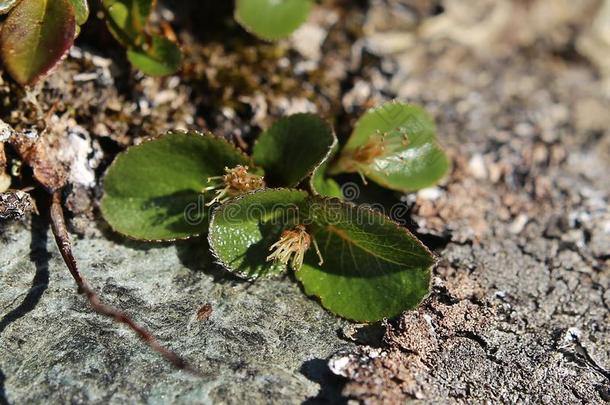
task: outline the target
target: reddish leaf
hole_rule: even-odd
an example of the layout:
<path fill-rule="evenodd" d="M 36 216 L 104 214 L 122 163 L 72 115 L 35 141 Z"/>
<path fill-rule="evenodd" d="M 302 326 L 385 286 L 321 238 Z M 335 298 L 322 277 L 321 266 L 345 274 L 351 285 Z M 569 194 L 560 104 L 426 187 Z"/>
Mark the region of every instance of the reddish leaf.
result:
<path fill-rule="evenodd" d="M 72 46 L 75 35 L 76 24 L 74 7 L 70 0 L 21 0 L 13 9 L 6 19 L 0 34 L 0 52 L 6 69 L 15 80 L 21 84 L 26 85 L 34 84 L 54 67 Z"/>

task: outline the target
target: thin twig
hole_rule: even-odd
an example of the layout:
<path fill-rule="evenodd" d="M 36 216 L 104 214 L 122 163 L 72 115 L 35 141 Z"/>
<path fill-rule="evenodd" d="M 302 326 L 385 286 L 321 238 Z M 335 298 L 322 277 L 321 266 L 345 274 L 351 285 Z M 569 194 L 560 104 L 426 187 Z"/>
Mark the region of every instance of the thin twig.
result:
<path fill-rule="evenodd" d="M 4 147 L 4 143 L 1 139 L 0 142 L 0 176 L 1 176 L 5 173 L 7 166 L 6 156 L 5 154 Z"/>
<path fill-rule="evenodd" d="M 172 351 L 162 346 L 156 338 L 148 331 L 143 327 L 134 322 L 128 315 L 121 311 L 105 304 L 101 303 L 98 296 L 89 285 L 87 281 L 79 271 L 74 257 L 72 251 L 70 238 L 66 227 L 61 200 L 60 191 L 55 191 L 52 196 L 51 213 L 51 220 L 52 230 L 58 247 L 64 260 L 78 287 L 78 292 L 85 295 L 94 311 L 102 315 L 112 318 L 116 321 L 124 324 L 137 334 L 139 338 L 145 342 L 149 347 L 157 352 L 178 369 L 184 370 L 196 374 L 200 374 L 187 361 Z"/>

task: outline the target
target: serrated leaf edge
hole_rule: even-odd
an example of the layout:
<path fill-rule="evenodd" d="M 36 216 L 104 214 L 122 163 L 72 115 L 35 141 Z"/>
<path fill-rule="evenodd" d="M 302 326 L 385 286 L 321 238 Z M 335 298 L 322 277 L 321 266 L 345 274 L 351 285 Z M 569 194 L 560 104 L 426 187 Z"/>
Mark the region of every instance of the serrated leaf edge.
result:
<path fill-rule="evenodd" d="M 436 141 L 437 137 L 436 134 L 437 130 L 436 125 L 433 118 L 429 112 L 419 104 L 405 102 L 395 98 L 391 100 L 378 105 L 368 109 L 362 113 L 360 117 L 356 121 L 342 151 L 346 150 L 345 146 L 348 145 L 355 132 L 364 116 L 371 113 L 375 113 L 384 109 L 389 105 L 399 105 L 403 107 L 412 108 L 418 109 L 425 115 L 429 118 L 433 126 L 435 134 L 434 138 Z"/>
<path fill-rule="evenodd" d="M 438 140 L 434 139 L 432 142 L 443 154 L 446 160 L 448 165 L 447 169 L 443 175 L 436 179 L 429 185 L 425 187 L 410 188 L 408 187 L 398 187 L 385 181 L 381 178 L 370 174 L 371 173 L 363 172 L 364 176 L 379 185 L 385 188 L 396 191 L 400 192 L 409 193 L 417 191 L 427 187 L 432 187 L 440 182 L 451 172 L 453 165 L 451 160 Z"/>
<path fill-rule="evenodd" d="M 53 64 L 47 67 L 34 76 L 27 82 L 21 82 L 15 79 L 14 80 L 23 86 L 28 87 L 32 87 L 41 80 L 53 73 L 53 72 L 66 58 L 70 49 L 71 49 L 74 44 L 74 40 L 77 26 L 75 12 L 73 5 L 69 2 L 67 2 L 72 10 L 71 20 L 73 28 L 71 38 L 70 40 L 61 52 L 61 54 Z M 0 49 L 4 49 L 4 30 L 7 25 L 5 19 L 0 30 Z M 20 0 L 17 0 L 10 9 L 10 12 L 5 13 L 9 19 L 10 15 L 19 5 Z M 11 72 L 11 69 L 3 62 L 5 68 L 12 78 L 15 78 L 14 72 Z"/>
<path fill-rule="evenodd" d="M 305 175 L 304 175 L 298 180 L 296 184 L 283 187 L 288 188 L 295 187 L 300 184 L 305 180 L 311 177 L 317 168 L 319 168 L 326 160 L 333 150 L 338 144 L 338 139 L 336 136 L 333 126 L 326 120 L 319 115 L 315 113 L 296 113 L 281 118 L 273 123 L 270 127 L 261 132 L 255 141 L 253 145 L 252 150 L 254 151 L 257 145 L 260 141 L 261 135 L 269 130 L 282 119 L 287 119 L 292 117 L 301 116 L 309 116 L 314 117 L 318 119 L 326 125 L 330 131 L 331 136 L 332 140 L 332 144 L 329 146 L 329 150 L 319 163 L 315 164 L 307 170 Z"/>
<path fill-rule="evenodd" d="M 106 170 L 104 174 L 104 180 L 109 171 L 113 168 L 120 157 L 128 154 L 131 149 L 138 147 L 144 144 L 158 140 L 171 135 L 183 135 L 209 137 L 225 142 L 241 155 L 250 161 L 254 167 L 251 157 L 249 156 L 240 149 L 223 137 L 216 135 L 209 131 L 203 132 L 195 130 L 170 130 L 163 134 L 150 136 L 143 139 L 142 142 L 136 145 L 132 145 L 123 151 L 117 154 L 112 162 Z M 105 192 L 99 204 L 99 207 L 105 222 L 111 229 L 115 233 L 127 238 L 129 240 L 146 242 L 161 243 L 189 240 L 203 235 L 205 233 L 196 233 L 189 236 L 163 239 L 153 239 L 137 238 L 126 234 L 115 229 L 105 218 L 102 206 L 107 196 Z"/>
<path fill-rule="evenodd" d="M 418 245 L 424 249 L 430 256 L 433 260 L 432 265 L 436 265 L 438 261 L 438 257 L 426 246 L 407 228 L 401 225 L 393 219 L 385 214 L 366 205 L 361 205 L 334 197 L 328 197 L 317 195 L 309 196 L 309 200 L 318 200 L 323 204 L 327 204 L 333 202 L 349 206 L 358 210 L 362 210 L 367 211 L 372 214 L 384 217 L 386 221 L 394 226 L 394 227 L 408 236 L 416 240 Z"/>
<path fill-rule="evenodd" d="M 231 203 L 237 202 L 249 196 L 270 191 L 279 191 L 300 192 L 306 199 L 310 196 L 306 191 L 293 188 L 267 188 L 243 194 L 232 199 L 216 207 L 212 212 L 209 223 L 209 229 L 211 229 L 216 220 L 217 212 L 225 206 Z M 210 252 L 214 259 L 214 263 L 220 266 L 227 271 L 245 280 L 253 281 L 260 279 L 270 279 L 278 275 L 253 277 L 238 270 L 233 269 L 230 265 L 224 262 L 216 252 L 217 250 L 214 246 L 211 232 L 208 232 L 208 244 L 210 248 Z M 280 274 L 284 273 L 288 269 L 287 266 Z"/>
<path fill-rule="evenodd" d="M 396 228 L 415 239 L 420 246 L 429 254 L 432 259 L 432 263 L 426 268 L 426 273 L 428 276 L 428 292 L 421 299 L 418 304 L 419 305 L 427 299 L 432 293 L 432 269 L 439 264 L 440 258 L 435 254 L 426 246 L 409 230 L 384 214 L 369 207 L 342 200 L 338 198 L 315 195 L 309 198 L 321 200 L 325 203 L 332 202 L 336 202 L 348 205 L 360 209 L 368 211 L 374 214 L 383 216 L 387 219 L 389 223 L 393 224 Z M 381 319 L 371 320 L 355 319 L 335 313 L 325 304 L 325 299 L 319 295 L 308 290 L 307 286 L 299 279 L 297 278 L 298 282 L 302 287 L 304 292 L 307 296 L 315 298 L 325 310 L 332 314 L 353 322 L 376 323 L 388 319 L 387 316 Z M 401 313 L 413 309 L 413 308 L 402 311 Z M 397 314 L 390 318 L 396 317 L 401 314 Z"/>
<path fill-rule="evenodd" d="M 333 143 L 330 147 L 328 152 L 319 164 L 313 169 L 309 175 L 309 187 L 311 191 L 314 196 L 322 196 L 317 190 L 314 184 L 314 178 L 318 170 L 325 164 L 330 163 L 339 152 L 339 147 L 338 149 L 339 144 L 338 139 L 334 131 L 332 132 L 333 138 Z M 324 175 L 324 173 L 321 174 Z"/>

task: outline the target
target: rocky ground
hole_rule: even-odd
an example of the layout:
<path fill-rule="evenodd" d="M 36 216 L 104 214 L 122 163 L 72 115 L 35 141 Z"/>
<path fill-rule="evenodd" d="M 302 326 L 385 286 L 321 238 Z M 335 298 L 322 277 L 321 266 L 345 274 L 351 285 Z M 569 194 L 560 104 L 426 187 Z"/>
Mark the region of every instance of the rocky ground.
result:
<path fill-rule="evenodd" d="M 261 44 L 238 32 L 220 38 L 196 29 L 199 16 L 183 1 L 160 14 L 172 20 L 186 52 L 184 74 L 163 80 L 146 78 L 124 71 L 124 61 L 104 49 L 104 39 L 83 37 L 66 62 L 34 95 L 26 96 L 7 80 L 1 85 L 2 119 L 18 129 L 50 115 L 49 145 L 61 144 L 73 190 L 68 197 L 77 260 L 105 301 L 126 309 L 174 349 L 205 371 L 202 378 L 172 370 L 126 330 L 92 313 L 75 291 L 42 217 L 33 216 L 30 223 L 4 224 L 0 244 L 0 403 L 44 402 L 103 403 L 142 402 L 160 403 L 329 402 L 402 403 L 410 399 L 433 403 L 533 402 L 598 403 L 610 402 L 610 85 L 610 33 L 610 1 L 515 1 L 443 1 L 371 0 L 369 5 L 326 1 L 294 39 L 277 45 Z M 365 108 L 394 97 L 424 105 L 436 118 L 440 136 L 455 163 L 451 174 L 441 186 L 406 197 L 414 229 L 442 260 L 435 270 L 434 291 L 421 308 L 379 325 L 354 325 L 337 319 L 304 295 L 290 278 L 250 284 L 239 281 L 208 264 L 198 241 L 158 246 L 130 242 L 110 233 L 96 211 L 103 171 L 116 153 L 128 145 L 171 128 L 208 128 L 246 147 L 259 128 L 285 112 L 318 111 L 335 123 L 339 136 L 345 136 L 351 123 Z M 212 314 L 199 310 L 209 302 Z"/>

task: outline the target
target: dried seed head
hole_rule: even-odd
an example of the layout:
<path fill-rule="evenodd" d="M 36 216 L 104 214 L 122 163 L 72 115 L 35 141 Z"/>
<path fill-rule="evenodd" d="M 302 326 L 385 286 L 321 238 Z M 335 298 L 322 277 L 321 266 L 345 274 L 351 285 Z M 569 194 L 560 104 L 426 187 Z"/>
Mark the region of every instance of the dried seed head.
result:
<path fill-rule="evenodd" d="M 248 166 L 243 166 L 239 165 L 231 169 L 225 166 L 226 175 L 207 178 L 208 183 L 216 181 L 218 184 L 205 188 L 204 191 L 209 191 L 216 190 L 215 197 L 206 205 L 212 205 L 216 203 L 221 203 L 233 197 L 249 192 L 261 189 L 265 187 L 263 177 L 248 172 Z"/>
<path fill-rule="evenodd" d="M 383 136 L 375 136 L 371 137 L 367 143 L 358 147 L 353 153 L 351 157 L 355 162 L 362 164 L 367 165 L 371 163 L 377 158 L 383 155 L 385 151 L 385 145 Z"/>
<path fill-rule="evenodd" d="M 251 174 L 248 171 L 249 167 L 239 165 L 232 169 L 224 168 L 227 174 L 222 177 L 226 185 L 232 189 L 240 193 L 243 193 L 257 190 L 264 187 L 265 185 L 262 177 L 257 175 Z"/>
<path fill-rule="evenodd" d="M 305 226 L 301 225 L 297 225 L 296 228 L 284 230 L 281 235 L 279 240 L 270 247 L 271 254 L 267 257 L 267 261 L 275 261 L 286 265 L 290 264 L 290 267 L 297 272 L 302 266 L 305 253 L 310 247 L 312 242 L 312 238 L 306 230 Z"/>
<path fill-rule="evenodd" d="M 384 155 L 388 155 L 395 151 L 403 148 L 409 145 L 409 137 L 404 128 L 397 128 L 394 130 L 399 132 L 402 136 L 389 136 L 390 132 L 379 132 L 371 135 L 366 143 L 350 151 L 345 151 L 339 159 L 336 165 L 342 171 L 359 173 L 363 179 L 367 171 L 367 166 L 371 165 L 376 159 Z"/>
<path fill-rule="evenodd" d="M 400 148 L 406 147 L 409 143 L 409 139 L 405 129 L 401 128 L 397 128 L 396 131 L 401 132 L 403 136 L 399 137 L 388 137 L 389 133 L 378 133 L 371 136 L 366 144 L 360 146 L 352 153 L 351 158 L 354 161 L 361 164 L 367 165 L 373 162 L 376 158 Z"/>

